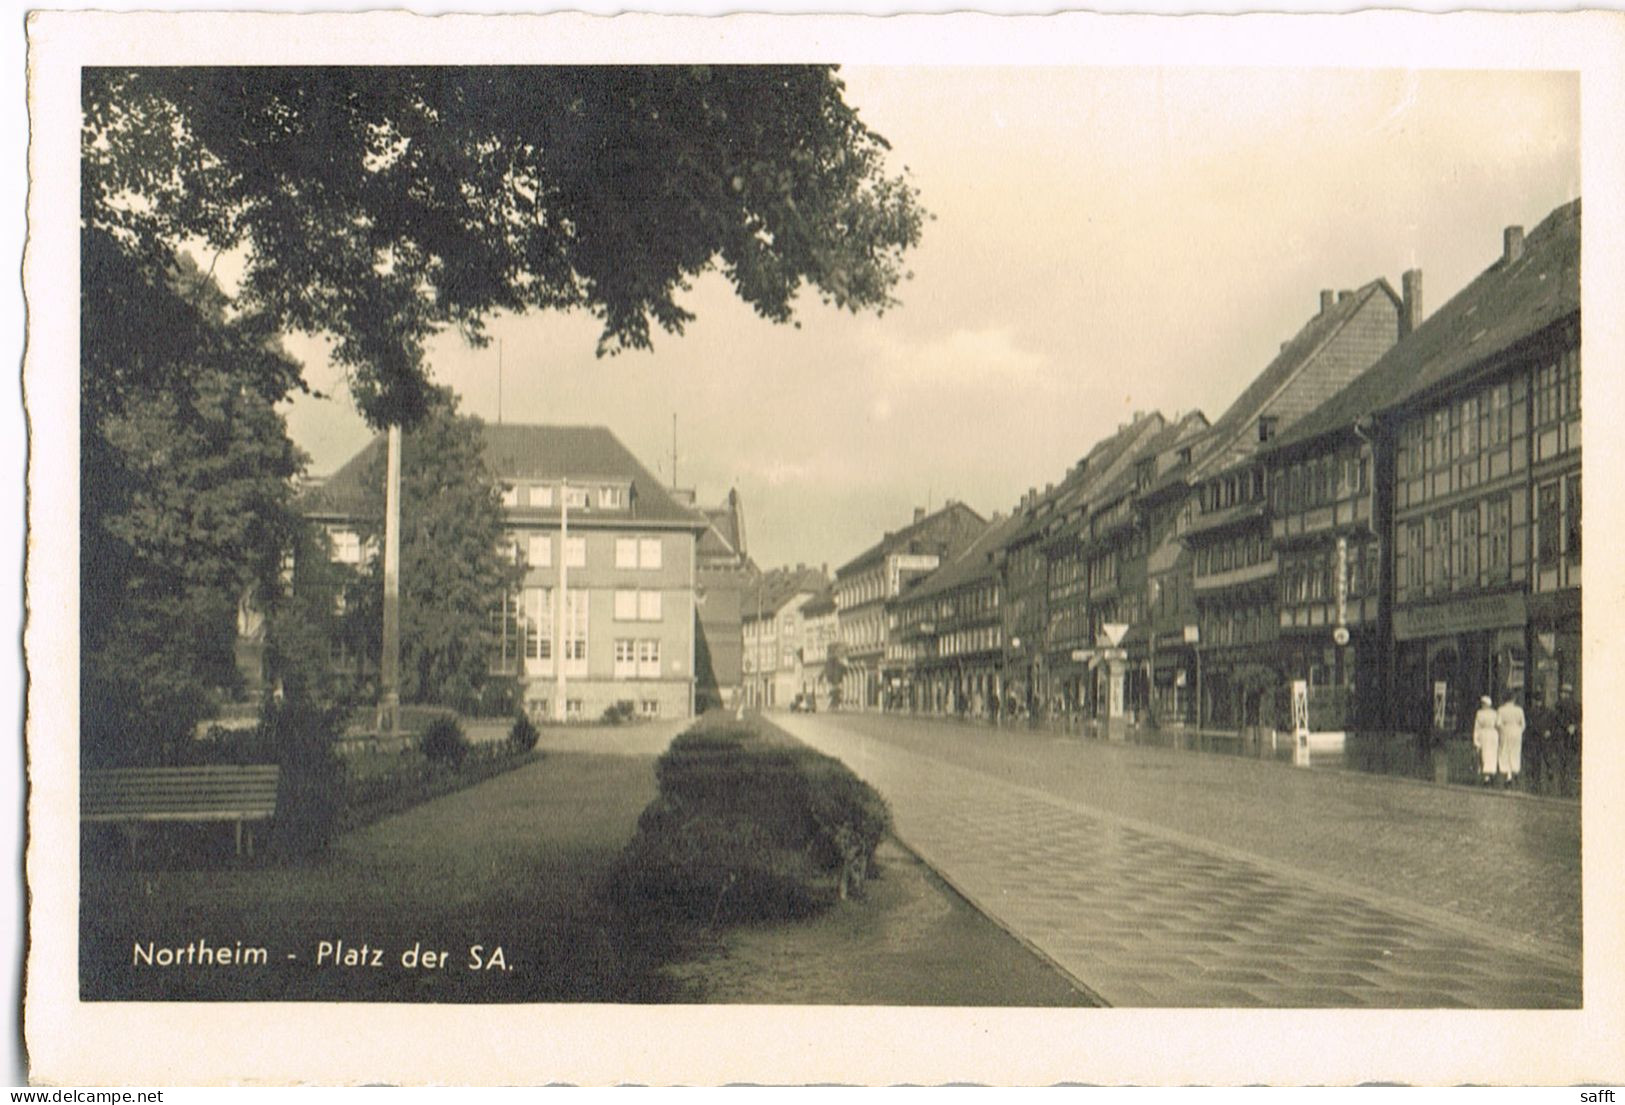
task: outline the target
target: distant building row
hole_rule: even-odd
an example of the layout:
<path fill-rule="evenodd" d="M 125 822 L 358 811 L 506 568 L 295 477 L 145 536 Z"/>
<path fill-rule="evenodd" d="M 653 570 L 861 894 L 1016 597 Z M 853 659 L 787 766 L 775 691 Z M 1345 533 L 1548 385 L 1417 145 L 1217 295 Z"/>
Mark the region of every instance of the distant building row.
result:
<path fill-rule="evenodd" d="M 1095 446 L 1055 484 L 1029 491 L 1010 514 L 985 521 L 960 503 L 915 520 L 837 570 L 832 587 L 846 704 L 977 715 L 1056 713 L 1104 718 L 1152 715 L 1160 722 L 1230 727 L 1285 723 L 1281 706 L 1289 680 L 1309 683 L 1312 728 L 1454 732 L 1469 724 L 1478 695 L 1518 692 L 1535 708 L 1578 703 L 1580 692 L 1580 203 L 1558 208 L 1529 235 L 1509 227 L 1498 259 L 1439 311 L 1423 320 L 1421 272 L 1406 272 L 1398 293 L 1384 280 L 1320 298 L 1318 311 L 1217 420 L 1144 413 Z"/>

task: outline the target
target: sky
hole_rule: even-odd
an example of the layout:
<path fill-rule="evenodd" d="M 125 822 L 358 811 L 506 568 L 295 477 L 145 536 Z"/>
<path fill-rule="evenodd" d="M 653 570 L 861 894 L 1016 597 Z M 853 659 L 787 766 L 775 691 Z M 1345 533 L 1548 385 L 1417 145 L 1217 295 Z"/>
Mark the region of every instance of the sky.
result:
<path fill-rule="evenodd" d="M 802 562 L 837 567 L 924 508 L 958 498 L 981 513 L 1008 512 L 1024 491 L 1050 482 L 1136 411 L 1202 411 L 1214 420 L 1318 308 L 1319 289 L 1349 289 L 1420 267 L 1425 315 L 1441 305 L 1498 257 L 1504 226 L 1530 227 L 1579 193 L 1579 83 L 1571 73 L 1317 69 L 941 67 L 842 68 L 849 103 L 892 145 L 891 170 L 906 170 L 931 215 L 895 308 L 881 316 L 844 314 L 802 295 L 798 329 L 758 319 L 715 274 L 699 280 L 685 302 L 699 316 L 682 337 L 656 332 L 653 350 L 596 358 L 597 323 L 585 314 L 498 317 L 489 349 L 473 350 L 454 334 L 434 341 L 429 358 L 436 378 L 461 394 L 464 410 L 490 420 L 503 422 L 592 423 L 610 427 L 664 482 L 671 482 L 675 416 L 676 480 L 710 504 L 737 488 L 744 502 L 750 554 L 764 567 Z M 320 342 L 296 337 L 288 345 L 329 400 L 297 399 L 287 410 L 290 432 L 321 475 L 344 463 L 369 438 Z"/>

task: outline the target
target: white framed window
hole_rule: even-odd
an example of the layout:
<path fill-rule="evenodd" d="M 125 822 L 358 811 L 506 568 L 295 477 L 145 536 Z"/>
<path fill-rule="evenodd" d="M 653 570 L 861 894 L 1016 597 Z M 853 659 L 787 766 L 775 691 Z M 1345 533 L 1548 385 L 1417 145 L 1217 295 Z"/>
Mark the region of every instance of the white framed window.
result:
<path fill-rule="evenodd" d="M 658 717 L 660 713 L 660 705 L 658 700 L 650 699 L 644 699 L 640 701 L 639 712 L 641 716 L 648 718 Z"/>
<path fill-rule="evenodd" d="M 565 567 L 576 568 L 582 568 L 586 566 L 586 540 L 582 537 L 566 537 L 564 543 Z"/>
<path fill-rule="evenodd" d="M 551 588 L 530 587 L 524 590 L 523 624 L 524 654 L 526 659 L 549 665 L 552 659 L 553 619 Z"/>
<path fill-rule="evenodd" d="M 658 569 L 662 567 L 662 541 L 658 538 L 643 538 L 638 541 L 638 566 L 644 569 Z"/>
<path fill-rule="evenodd" d="M 571 589 L 567 593 L 566 612 L 566 628 L 562 653 L 565 663 L 566 674 L 585 675 L 587 671 L 587 661 L 589 638 L 589 619 L 590 593 L 584 590 Z"/>
<path fill-rule="evenodd" d="M 658 591 L 639 591 L 638 596 L 638 619 L 642 621 L 660 621 L 662 617 L 662 593 Z"/>
<path fill-rule="evenodd" d="M 567 720 L 576 721 L 582 720 L 584 711 L 583 708 L 583 700 L 579 699 L 567 699 L 566 704 L 566 716 Z"/>
<path fill-rule="evenodd" d="M 623 493 L 620 487 L 603 487 L 599 493 L 599 507 L 610 509 L 617 509 L 623 506 Z"/>
<path fill-rule="evenodd" d="M 362 562 L 362 545 L 358 533 L 346 530 L 337 530 L 330 533 L 334 562 L 359 566 Z"/>
<path fill-rule="evenodd" d="M 588 506 L 588 491 L 583 488 L 571 487 L 566 489 L 565 496 L 565 504 L 570 508 L 584 508 Z"/>
<path fill-rule="evenodd" d="M 506 507 L 516 507 L 520 505 L 521 499 L 521 490 L 518 486 L 512 485 L 504 485 L 501 493 L 502 505 Z"/>
<path fill-rule="evenodd" d="M 658 678 L 661 673 L 661 642 L 657 639 L 644 639 L 637 642 L 637 673 L 640 678 Z"/>
<path fill-rule="evenodd" d="M 552 507 L 554 503 L 553 490 L 551 486 L 541 485 L 531 485 L 528 489 L 528 505 L 532 507 Z"/>
<path fill-rule="evenodd" d="M 619 621 L 635 621 L 638 617 L 638 592 L 634 590 L 616 590 L 614 600 L 614 620 Z"/>
<path fill-rule="evenodd" d="M 635 678 L 638 673 L 638 666 L 636 660 L 635 642 L 630 639 L 615 639 L 614 644 L 614 655 L 613 678 L 618 679 L 628 679 Z"/>
<path fill-rule="evenodd" d="M 615 538 L 615 568 L 620 569 L 634 569 L 638 567 L 638 541 L 634 538 Z"/>
<path fill-rule="evenodd" d="M 552 562 L 551 553 L 551 537 L 547 534 L 531 534 L 527 536 L 526 549 L 526 559 L 528 564 L 533 567 L 550 567 Z"/>

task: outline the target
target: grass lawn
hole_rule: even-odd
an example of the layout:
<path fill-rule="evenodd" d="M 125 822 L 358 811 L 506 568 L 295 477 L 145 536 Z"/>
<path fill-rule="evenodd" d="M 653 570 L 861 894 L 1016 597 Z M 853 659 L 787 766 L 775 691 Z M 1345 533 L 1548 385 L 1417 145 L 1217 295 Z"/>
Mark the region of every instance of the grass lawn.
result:
<path fill-rule="evenodd" d="M 640 951 L 617 942 L 596 893 L 599 881 L 618 854 L 655 790 L 651 759 L 558 754 L 343 836 L 324 860 L 304 865 L 152 870 L 87 867 L 83 873 L 81 923 L 82 995 L 84 999 L 516 1001 L 614 1001 L 659 999 L 663 994 L 642 989 Z M 186 949 L 200 940 L 212 948 L 265 948 L 266 962 L 202 965 Z M 449 953 L 445 966 L 403 967 L 402 954 L 413 948 Z M 167 966 L 137 960 L 135 948 L 177 949 L 182 962 Z M 502 948 L 502 966 L 488 967 L 496 947 Z M 334 949 L 317 963 L 324 941 Z"/>

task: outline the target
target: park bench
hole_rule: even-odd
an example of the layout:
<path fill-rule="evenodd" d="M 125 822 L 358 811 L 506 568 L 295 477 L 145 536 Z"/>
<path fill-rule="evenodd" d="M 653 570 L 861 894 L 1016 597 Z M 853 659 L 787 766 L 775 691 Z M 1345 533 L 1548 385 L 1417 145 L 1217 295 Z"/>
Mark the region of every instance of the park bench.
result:
<path fill-rule="evenodd" d="M 276 765 L 216 765 L 202 766 L 102 769 L 85 771 L 81 778 L 81 821 L 99 823 L 236 821 L 236 854 L 243 855 L 245 825 L 270 819 L 276 810 L 279 769 Z M 253 841 L 251 828 L 247 837 L 251 855 Z"/>

